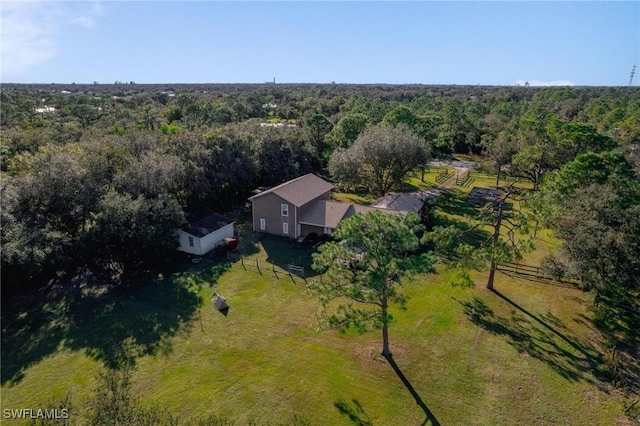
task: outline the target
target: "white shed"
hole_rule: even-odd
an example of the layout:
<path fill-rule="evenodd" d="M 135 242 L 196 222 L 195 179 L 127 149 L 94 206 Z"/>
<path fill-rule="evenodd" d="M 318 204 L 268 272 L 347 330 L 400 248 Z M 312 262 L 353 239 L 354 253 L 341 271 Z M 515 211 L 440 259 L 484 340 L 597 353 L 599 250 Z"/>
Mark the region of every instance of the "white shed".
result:
<path fill-rule="evenodd" d="M 186 210 L 185 214 L 188 223 L 177 231 L 179 242 L 178 250 L 195 255 L 203 255 L 209 252 L 219 245 L 223 244 L 225 238 L 232 238 L 234 235 L 234 221 L 228 218 L 203 207 L 194 207 Z"/>

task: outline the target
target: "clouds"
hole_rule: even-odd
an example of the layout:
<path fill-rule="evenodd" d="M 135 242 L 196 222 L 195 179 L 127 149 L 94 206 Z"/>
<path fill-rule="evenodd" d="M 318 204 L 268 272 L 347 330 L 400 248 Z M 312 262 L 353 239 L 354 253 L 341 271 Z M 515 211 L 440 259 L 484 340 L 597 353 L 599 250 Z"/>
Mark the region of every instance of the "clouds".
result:
<path fill-rule="evenodd" d="M 1 81 L 9 81 L 13 79 L 19 79 L 21 75 L 30 69 L 42 64 L 56 55 L 58 51 L 58 35 L 61 29 L 70 26 L 78 26 L 86 30 L 94 27 L 96 18 L 103 14 L 101 4 L 94 2 L 87 3 L 75 2 L 64 3 L 52 2 L 38 2 L 32 1 L 6 2 L 2 1 L 0 5 L 2 28 L 0 38 L 0 46 L 2 65 Z"/>
<path fill-rule="evenodd" d="M 542 81 L 534 79 L 535 80 L 528 80 L 519 79 L 513 84 L 523 86 L 527 85 L 532 86 L 575 86 L 575 83 L 569 80 L 562 80 Z"/>

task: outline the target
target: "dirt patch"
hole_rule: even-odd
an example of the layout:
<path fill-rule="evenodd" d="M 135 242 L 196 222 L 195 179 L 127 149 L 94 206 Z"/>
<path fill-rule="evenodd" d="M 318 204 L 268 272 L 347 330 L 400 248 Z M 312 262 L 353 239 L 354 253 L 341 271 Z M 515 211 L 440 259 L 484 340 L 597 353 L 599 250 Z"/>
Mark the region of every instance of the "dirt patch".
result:
<path fill-rule="evenodd" d="M 371 342 L 362 346 L 356 346 L 354 350 L 358 361 L 363 364 L 387 364 L 388 362 L 385 357 L 381 355 L 382 349 L 382 342 Z M 390 348 L 394 357 L 402 357 L 410 351 L 407 346 L 400 344 L 395 344 L 391 343 Z"/>

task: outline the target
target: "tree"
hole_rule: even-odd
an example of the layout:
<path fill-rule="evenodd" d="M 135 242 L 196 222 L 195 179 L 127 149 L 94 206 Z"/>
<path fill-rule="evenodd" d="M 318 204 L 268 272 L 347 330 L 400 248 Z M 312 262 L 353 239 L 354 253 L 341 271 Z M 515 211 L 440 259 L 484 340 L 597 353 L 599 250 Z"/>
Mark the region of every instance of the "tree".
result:
<path fill-rule="evenodd" d="M 372 211 L 365 215 L 357 214 L 341 222 L 334 234 L 335 239 L 343 242 L 330 242 L 323 244 L 313 256 L 313 268 L 326 274 L 320 283 L 312 284 L 312 289 L 320 295 L 320 299 L 326 311 L 328 304 L 334 300 L 349 300 L 348 304 L 339 306 L 336 311 L 328 317 L 329 325 L 343 329 L 352 325 L 364 332 L 371 324 L 382 329 L 382 355 L 389 358 L 391 354 L 389 343 L 388 327 L 393 318 L 388 312 L 390 303 L 397 303 L 403 306 L 406 300 L 399 290 L 403 278 L 414 272 L 430 270 L 434 262 L 434 257 L 427 255 L 419 255 L 411 253 L 419 247 L 419 240 L 415 232 L 420 229 L 419 218 L 411 213 L 405 219 L 402 215 Z"/>
<path fill-rule="evenodd" d="M 604 298 L 640 290 L 640 187 L 640 183 L 631 166 L 621 153 L 605 152 L 599 154 L 591 153 L 581 154 L 547 179 L 537 202 L 545 207 L 541 210 L 547 222 L 564 241 L 558 259 L 568 273 L 580 278 L 588 290 L 594 290 L 596 303 Z"/>
<path fill-rule="evenodd" d="M 494 169 L 496 173 L 496 189 L 499 185 L 500 176 L 503 167 L 509 163 L 514 152 L 514 145 L 509 138 L 506 132 L 502 132 L 495 138 L 487 134 L 481 136 L 481 145 L 485 156 L 492 160 Z"/>
<path fill-rule="evenodd" d="M 409 172 L 427 161 L 429 154 L 429 150 L 422 139 L 413 133 L 404 125 L 399 125 L 395 127 L 385 126 L 373 127 L 366 130 L 361 134 L 353 145 L 345 151 L 336 149 L 330 161 L 330 171 L 347 170 L 349 178 L 353 176 L 353 167 L 357 167 L 361 181 L 366 182 L 372 191 L 380 195 L 384 195 L 394 187 L 399 187 Z M 346 161 L 352 161 L 350 165 L 343 163 Z"/>
<path fill-rule="evenodd" d="M 493 291 L 495 273 L 499 262 L 507 262 L 522 258 L 522 253 L 533 249 L 533 239 L 529 235 L 529 214 L 522 211 L 521 204 L 522 199 L 511 183 L 503 192 L 498 199 L 485 205 L 471 225 L 466 228 L 461 228 L 455 225 L 434 227 L 432 232 L 425 234 L 424 242 L 433 245 L 436 252 L 452 260 L 449 266 L 458 270 L 459 274 L 456 278 L 456 283 L 465 286 L 474 286 L 469 274 L 471 270 L 486 270 L 489 266 L 489 276 L 485 287 Z M 488 227 L 493 231 L 489 236 L 479 243 L 470 243 L 466 237 L 475 233 L 476 237 L 480 237 L 485 233 L 481 230 Z"/>
<path fill-rule="evenodd" d="M 149 263 L 162 259 L 176 250 L 178 244 L 174 234 L 176 229 L 184 224 L 184 217 L 181 207 L 175 200 L 164 194 L 154 199 L 148 199 L 141 195 L 134 198 L 129 194 L 120 194 L 111 189 L 105 194 L 92 218 L 85 244 L 92 256 L 92 260 L 98 265 L 102 262 L 117 275 L 125 276 L 134 271 L 136 267 L 143 263 Z"/>
<path fill-rule="evenodd" d="M 551 171 L 560 167 L 561 163 L 561 151 L 558 146 L 557 142 L 552 136 L 549 131 L 550 126 L 556 121 L 555 117 L 538 108 L 536 108 L 520 121 L 518 130 L 518 138 L 519 146 L 517 152 L 512 159 L 512 165 L 514 172 L 525 177 L 533 183 L 533 189 L 537 191 L 544 176 Z"/>
<path fill-rule="evenodd" d="M 327 142 L 334 147 L 348 147 L 352 145 L 358 137 L 371 123 L 371 119 L 368 115 L 361 113 L 354 113 L 342 117 L 327 135 Z"/>
<path fill-rule="evenodd" d="M 332 130 L 333 125 L 329 119 L 324 115 L 320 113 L 315 113 L 305 120 L 305 126 L 308 132 L 312 142 L 316 150 L 316 155 L 321 156 L 324 152 L 326 147 L 325 144 L 325 136 Z"/>

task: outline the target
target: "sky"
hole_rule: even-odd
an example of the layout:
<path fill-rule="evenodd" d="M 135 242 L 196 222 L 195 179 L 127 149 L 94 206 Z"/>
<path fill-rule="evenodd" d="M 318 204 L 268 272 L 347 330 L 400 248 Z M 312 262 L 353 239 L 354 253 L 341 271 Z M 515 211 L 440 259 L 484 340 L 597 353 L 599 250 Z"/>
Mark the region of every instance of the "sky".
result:
<path fill-rule="evenodd" d="M 1 64 L 0 83 L 113 83 L 117 81 L 143 83 L 263 83 L 275 79 L 277 83 L 300 83 L 512 85 L 557 85 L 628 86 L 633 64 L 639 65 L 632 86 L 638 86 L 640 81 L 640 2 L 514 1 L 410 1 L 348 1 L 229 2 L 207 1 L 123 1 L 15 2 L 0 0 L 0 36 Z"/>

